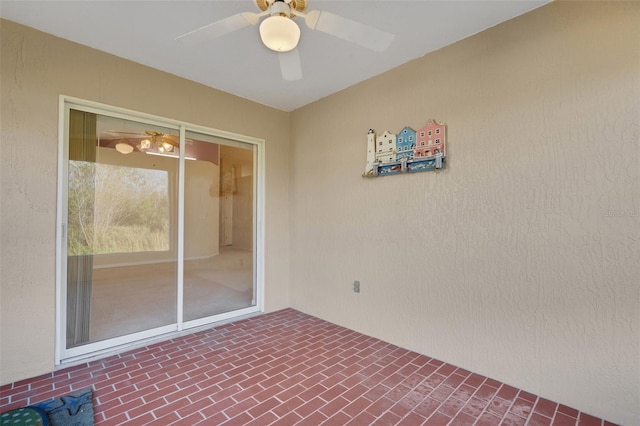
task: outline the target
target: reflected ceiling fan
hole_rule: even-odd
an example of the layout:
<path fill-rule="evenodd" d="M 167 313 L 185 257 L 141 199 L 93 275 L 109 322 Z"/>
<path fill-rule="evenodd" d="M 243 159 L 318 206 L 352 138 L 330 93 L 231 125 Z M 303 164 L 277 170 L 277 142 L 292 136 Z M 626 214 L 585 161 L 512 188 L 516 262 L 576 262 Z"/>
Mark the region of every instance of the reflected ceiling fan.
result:
<path fill-rule="evenodd" d="M 161 153 L 172 152 L 174 148 L 179 147 L 179 140 L 177 136 L 150 130 L 146 130 L 144 134 L 139 134 L 127 132 L 109 131 L 105 132 L 108 134 L 115 135 L 126 135 L 115 144 L 115 148 L 119 153 L 128 154 L 134 151 L 134 147 L 131 143 L 133 140 L 138 142 L 135 146 L 139 151 L 144 152 L 153 147 L 157 152 Z"/>
<path fill-rule="evenodd" d="M 185 44 L 192 45 L 230 33 L 250 25 L 256 25 L 264 17 L 259 28 L 261 40 L 266 47 L 278 53 L 283 80 L 298 80 L 302 78 L 302 71 L 299 54 L 296 48 L 300 37 L 300 29 L 293 18 L 301 17 L 309 28 L 320 31 L 378 52 L 386 50 L 394 39 L 394 35 L 350 19 L 325 11 L 316 10 L 305 12 L 307 8 L 307 0 L 253 0 L 261 13 L 245 12 L 236 14 L 204 26 L 179 36 L 175 39 Z"/>
<path fill-rule="evenodd" d="M 161 153 L 170 152 L 174 150 L 174 147 L 179 147 L 179 142 L 176 140 L 177 136 L 165 134 L 160 132 L 152 131 L 148 130 L 144 132 L 150 137 L 141 140 L 137 147 L 142 151 L 149 149 L 153 145 L 155 145 L 156 150 Z"/>

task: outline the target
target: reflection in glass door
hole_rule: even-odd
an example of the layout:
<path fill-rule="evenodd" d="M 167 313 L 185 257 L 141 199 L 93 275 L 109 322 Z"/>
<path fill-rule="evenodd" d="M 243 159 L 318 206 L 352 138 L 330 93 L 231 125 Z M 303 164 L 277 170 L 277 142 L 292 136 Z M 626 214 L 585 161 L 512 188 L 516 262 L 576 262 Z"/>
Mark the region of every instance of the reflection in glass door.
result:
<path fill-rule="evenodd" d="M 189 321 L 249 307 L 255 305 L 254 252 L 254 196 L 255 192 L 254 145 L 231 141 L 195 132 L 187 132 L 185 151 L 184 252 L 184 320 Z"/>
<path fill-rule="evenodd" d="M 65 137 L 61 142 L 60 205 L 58 284 L 59 311 L 56 362 L 63 362 L 117 346 L 259 311 L 263 299 L 257 283 L 262 281 L 261 247 L 263 235 L 256 216 L 263 207 L 257 171 L 262 147 L 260 140 L 160 119 L 70 102 L 64 108 Z"/>
<path fill-rule="evenodd" d="M 179 143 L 177 131 L 71 109 L 69 117 L 69 145 L 67 171 L 67 190 L 66 347 L 70 348 L 176 323 L 176 276 L 177 254 L 176 248 L 177 182 Z"/>

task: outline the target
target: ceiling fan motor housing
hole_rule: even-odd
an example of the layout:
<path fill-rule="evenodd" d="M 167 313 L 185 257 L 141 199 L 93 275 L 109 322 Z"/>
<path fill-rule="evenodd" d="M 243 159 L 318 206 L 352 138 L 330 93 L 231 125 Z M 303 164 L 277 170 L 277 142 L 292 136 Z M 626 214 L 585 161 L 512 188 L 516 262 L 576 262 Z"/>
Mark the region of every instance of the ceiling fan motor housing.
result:
<path fill-rule="evenodd" d="M 269 11 L 270 15 L 273 16 L 282 16 L 290 18 L 291 16 L 291 8 L 289 5 L 282 1 L 278 1 L 273 4 L 272 5 Z"/>
<path fill-rule="evenodd" d="M 273 5 L 277 3 L 281 3 L 288 4 L 290 11 L 291 15 L 295 15 L 295 12 L 303 12 L 307 7 L 307 0 L 254 0 L 257 7 L 263 12 L 268 10 Z"/>

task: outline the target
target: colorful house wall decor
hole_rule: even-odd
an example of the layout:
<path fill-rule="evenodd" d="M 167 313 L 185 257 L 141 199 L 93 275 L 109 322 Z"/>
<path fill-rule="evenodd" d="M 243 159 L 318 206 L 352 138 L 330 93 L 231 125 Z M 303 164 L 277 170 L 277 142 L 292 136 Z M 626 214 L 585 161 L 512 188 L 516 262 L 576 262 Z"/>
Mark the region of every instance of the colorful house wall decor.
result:
<path fill-rule="evenodd" d="M 398 134 L 396 138 L 396 160 L 400 161 L 404 158 L 410 159 L 414 156 L 413 152 L 414 152 L 416 146 L 415 141 L 416 136 L 416 132 L 406 125 Z"/>
<path fill-rule="evenodd" d="M 367 159 L 363 177 L 375 177 L 408 172 L 412 173 L 439 169 L 443 168 L 446 155 L 446 126 L 442 123 L 430 120 L 426 125 L 416 131 L 407 126 L 400 130 L 397 135 L 386 131 L 377 137 L 374 130 L 370 129 L 367 135 Z"/>

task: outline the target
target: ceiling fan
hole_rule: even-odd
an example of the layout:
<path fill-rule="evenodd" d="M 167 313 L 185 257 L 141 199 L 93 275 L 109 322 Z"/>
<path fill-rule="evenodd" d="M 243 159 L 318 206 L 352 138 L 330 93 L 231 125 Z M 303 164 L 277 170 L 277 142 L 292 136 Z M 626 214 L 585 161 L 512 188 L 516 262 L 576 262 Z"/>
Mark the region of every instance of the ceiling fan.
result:
<path fill-rule="evenodd" d="M 166 134 L 156 131 L 148 130 L 141 134 L 137 134 L 128 132 L 108 131 L 105 133 L 112 135 L 118 135 L 119 139 L 114 148 L 119 152 L 124 154 L 128 154 L 134 151 L 134 147 L 130 142 L 136 143 L 135 148 L 142 152 L 145 152 L 153 147 L 158 153 L 172 152 L 175 147 L 179 147 L 178 136 Z"/>
<path fill-rule="evenodd" d="M 253 0 L 261 13 L 245 12 L 239 13 L 201 27 L 176 37 L 176 40 L 188 45 L 192 45 L 236 31 L 250 25 L 256 25 L 262 18 L 266 17 L 260 25 L 259 30 L 262 42 L 268 48 L 278 53 L 283 80 L 298 80 L 302 78 L 302 69 L 298 52 L 296 48 L 300 37 L 300 29 L 293 18 L 301 17 L 310 29 L 320 31 L 378 52 L 386 50 L 394 39 L 394 35 L 350 19 L 326 11 L 314 10 L 306 12 L 307 6 L 307 0 Z"/>
<path fill-rule="evenodd" d="M 143 151 L 151 148 L 152 144 L 156 146 L 155 147 L 160 153 L 169 152 L 173 151 L 174 147 L 179 147 L 179 142 L 175 140 L 177 137 L 173 135 L 169 135 L 154 131 L 148 130 L 144 132 L 150 137 L 141 140 L 138 146 L 139 149 Z"/>

